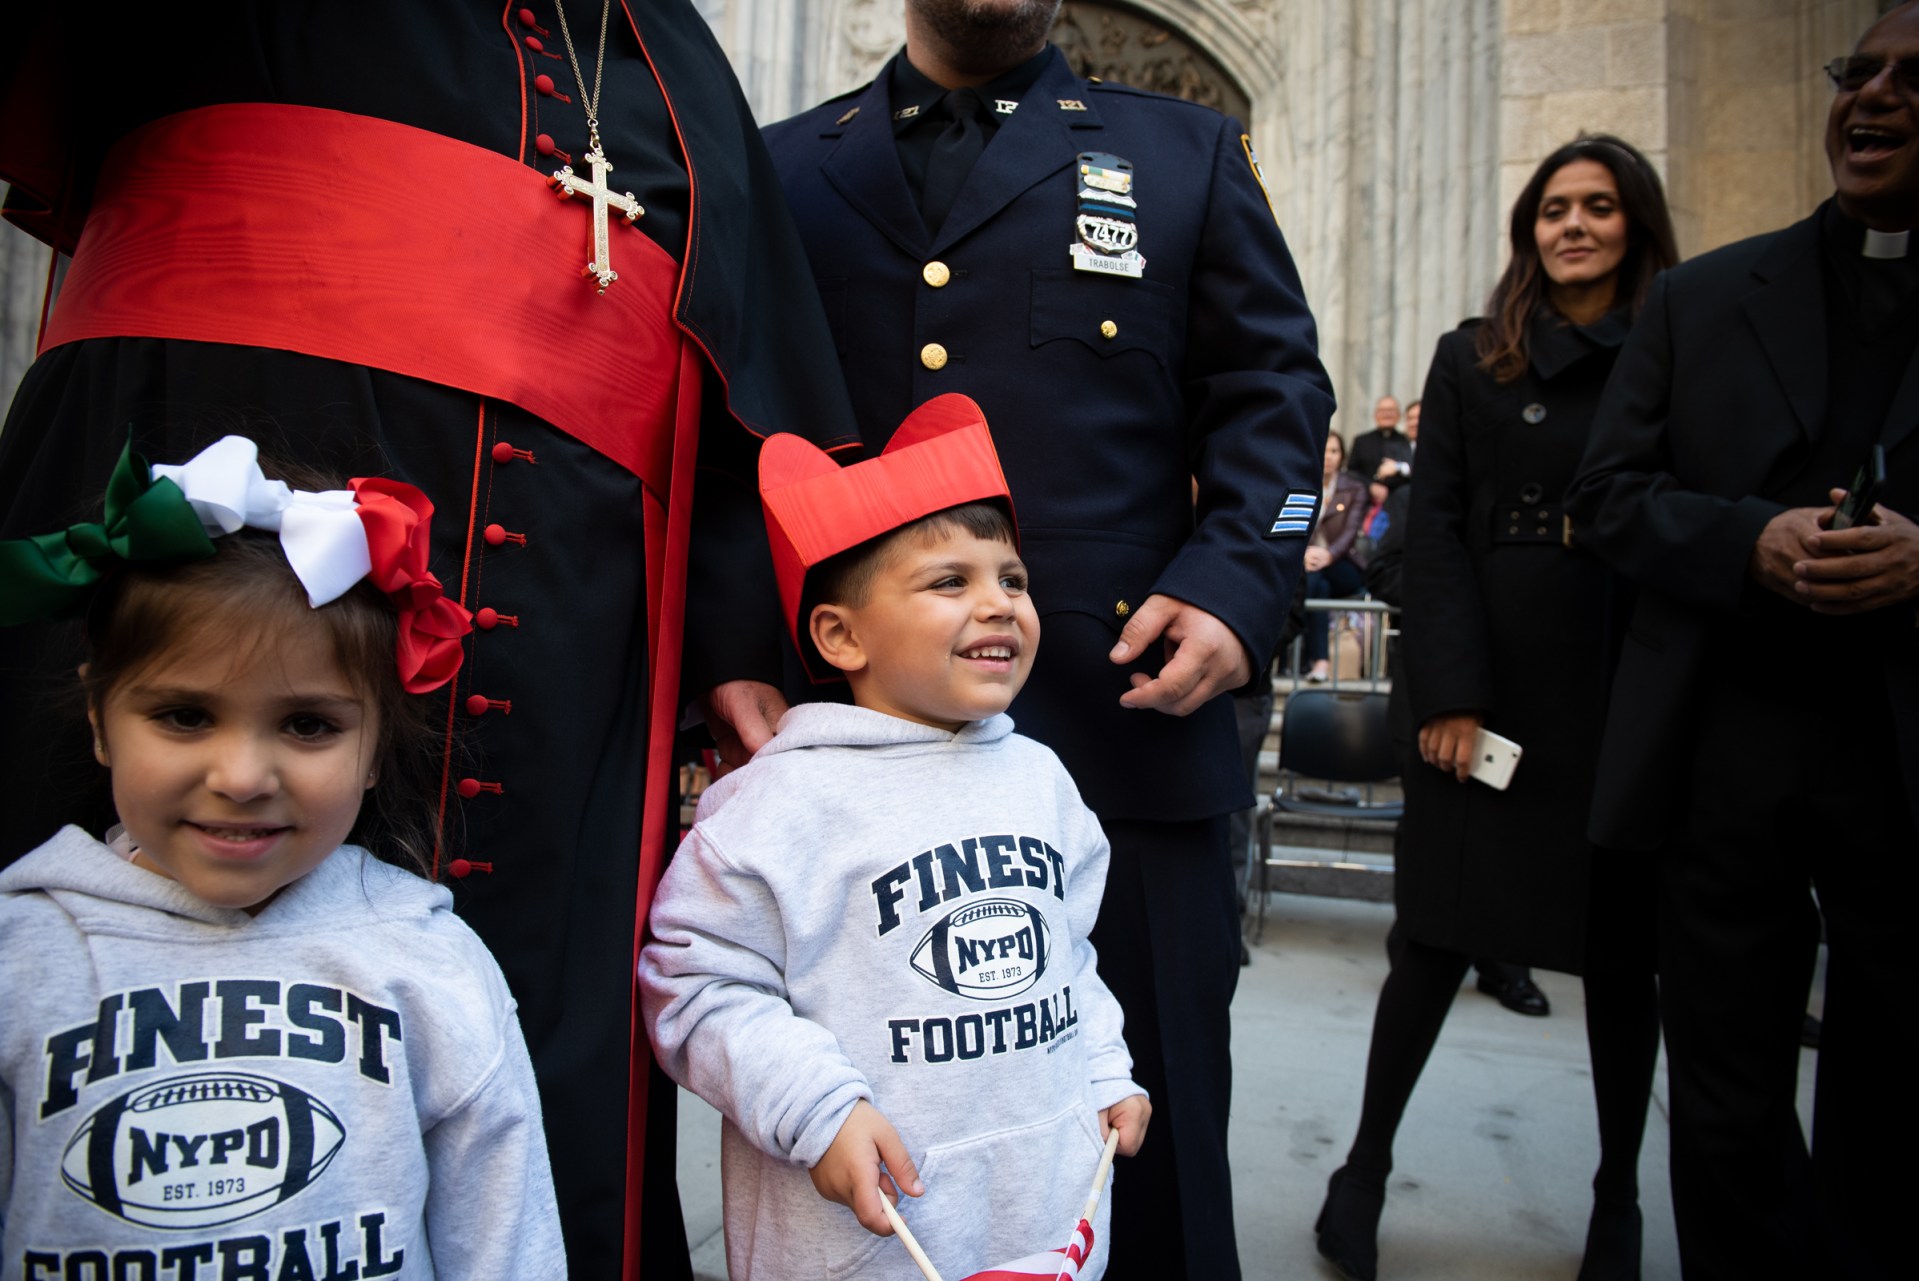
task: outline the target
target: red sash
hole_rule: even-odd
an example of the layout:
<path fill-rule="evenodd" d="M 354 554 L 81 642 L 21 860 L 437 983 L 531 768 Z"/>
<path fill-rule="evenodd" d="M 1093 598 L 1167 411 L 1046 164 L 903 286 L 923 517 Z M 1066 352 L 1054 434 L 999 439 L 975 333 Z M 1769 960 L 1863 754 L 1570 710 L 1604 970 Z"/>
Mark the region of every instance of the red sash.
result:
<path fill-rule="evenodd" d="M 580 273 L 589 255 L 591 205 L 582 197 L 560 201 L 537 172 L 511 158 L 411 126 L 327 109 L 248 102 L 199 108 L 157 120 L 120 140 L 107 157 L 77 250 L 43 335 L 41 350 L 92 337 L 151 337 L 277 348 L 387 370 L 516 404 L 638 475 L 657 495 L 668 493 L 681 336 L 672 317 L 680 267 L 637 228 L 613 225 L 611 256 L 620 278 L 602 296 Z"/>

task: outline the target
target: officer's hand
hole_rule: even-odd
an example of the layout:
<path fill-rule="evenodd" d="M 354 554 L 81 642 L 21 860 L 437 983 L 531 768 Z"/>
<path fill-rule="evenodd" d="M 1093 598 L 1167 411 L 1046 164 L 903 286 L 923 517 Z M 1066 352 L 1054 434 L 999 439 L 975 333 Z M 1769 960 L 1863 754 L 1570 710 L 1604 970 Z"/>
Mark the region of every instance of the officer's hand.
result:
<path fill-rule="evenodd" d="M 701 698 L 701 707 L 705 721 L 716 743 L 719 763 L 714 772 L 717 778 L 743 765 L 773 736 L 788 705 L 782 693 L 772 685 L 753 680 L 736 680 L 717 685 Z"/>
<path fill-rule="evenodd" d="M 880 1205 L 881 1197 L 897 1203 L 900 1190 L 911 1196 L 923 1196 L 924 1188 L 911 1159 L 891 1122 L 868 1101 L 857 1102 L 828 1149 L 810 1172 L 816 1190 L 825 1199 L 848 1206 L 867 1230 L 879 1236 L 893 1235 L 893 1230 Z"/>
<path fill-rule="evenodd" d="M 1308 572 L 1316 572 L 1325 568 L 1332 560 L 1328 549 L 1320 547 L 1309 547 L 1305 551 L 1303 561 L 1304 569 Z"/>
<path fill-rule="evenodd" d="M 1155 678 L 1136 672 L 1130 676 L 1134 688 L 1122 696 L 1121 705 L 1135 709 L 1154 709 L 1177 716 L 1188 715 L 1222 691 L 1244 685 L 1251 676 L 1251 664 L 1238 636 L 1215 616 L 1197 606 L 1162 594 L 1153 594 L 1133 613 L 1108 658 L 1122 664 L 1145 652 L 1156 639 L 1163 640 L 1167 661 Z"/>
<path fill-rule="evenodd" d="M 1820 519 L 1830 514 L 1830 508 L 1802 507 L 1787 509 L 1774 516 L 1761 531 L 1749 559 L 1748 576 L 1757 585 L 1801 604 L 1810 603 L 1797 592 L 1798 577 L 1794 567 L 1816 553 L 1810 540 L 1821 534 Z"/>
<path fill-rule="evenodd" d="M 1801 560 L 1794 565 L 1796 596 L 1818 613 L 1839 614 L 1860 613 L 1919 598 L 1919 526 L 1905 516 L 1875 505 L 1870 522 L 1842 531 L 1822 530 L 1806 540 L 1814 559 Z M 1844 498 L 1844 490 L 1833 490 L 1835 504 Z"/>

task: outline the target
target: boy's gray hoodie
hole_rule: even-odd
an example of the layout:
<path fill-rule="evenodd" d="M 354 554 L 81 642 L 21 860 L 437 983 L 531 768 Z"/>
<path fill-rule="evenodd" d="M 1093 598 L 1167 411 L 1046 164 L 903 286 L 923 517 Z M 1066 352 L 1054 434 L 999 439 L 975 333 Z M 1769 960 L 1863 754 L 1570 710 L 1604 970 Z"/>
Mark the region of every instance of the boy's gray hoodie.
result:
<path fill-rule="evenodd" d="M 648 1026 L 665 1071 L 724 1112 L 723 1173 L 729 1274 L 737 1281 L 919 1277 L 901 1244 L 866 1232 L 847 1208 L 821 1199 L 808 1177 L 858 1100 L 869 1099 L 893 1123 L 923 1176 L 925 1196 L 905 1199 L 900 1212 L 943 1275 L 955 1277 L 1068 1242 L 1102 1150 L 1096 1111 L 1141 1091 L 1132 1083 L 1119 1006 L 1097 974 L 1089 936 L 1103 891 L 1109 849 L 1096 820 L 1049 749 L 1015 734 L 1004 714 L 948 732 L 857 707 L 817 703 L 793 708 L 751 764 L 710 787 L 656 897 L 640 972 Z M 1084 1279 L 1104 1272 L 1107 1211 L 1103 1202 Z"/>
<path fill-rule="evenodd" d="M 346 845 L 274 898 L 258 915 L 212 906 L 70 826 L 0 875 L 0 1277 L 283 1278 L 564 1278 L 566 1271 L 535 1086 L 512 1001 L 497 965 L 472 931 L 452 914 L 449 892 Z"/>

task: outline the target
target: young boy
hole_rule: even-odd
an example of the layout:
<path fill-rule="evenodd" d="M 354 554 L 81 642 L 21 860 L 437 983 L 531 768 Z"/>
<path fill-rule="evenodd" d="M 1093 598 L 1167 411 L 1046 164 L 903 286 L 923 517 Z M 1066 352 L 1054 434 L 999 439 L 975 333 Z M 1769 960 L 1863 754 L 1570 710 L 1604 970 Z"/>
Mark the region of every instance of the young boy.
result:
<path fill-rule="evenodd" d="M 964 1276 L 1008 1258 L 1067 1245 L 1110 1126 L 1125 1156 L 1137 1152 L 1151 1108 L 1131 1077 L 1119 1006 L 1097 974 L 1089 936 L 1102 894 L 1109 847 L 1053 753 L 1016 733 L 1004 713 L 1028 675 L 1039 633 L 998 460 L 977 405 L 951 394 L 915 410 L 880 457 L 843 469 L 798 437 L 774 436 L 762 447 L 761 488 L 786 616 L 813 677 L 844 675 L 855 703 L 795 706 L 751 764 L 710 786 L 656 896 L 640 972 L 648 1028 L 665 1071 L 725 1113 L 722 1156 L 729 1275 L 738 1280 L 919 1277 L 880 1209 L 884 1189 L 919 1198 L 900 1211 L 930 1259 L 948 1276 Z M 1107 1212 L 1103 1201 L 1082 1279 L 1104 1273 Z"/>

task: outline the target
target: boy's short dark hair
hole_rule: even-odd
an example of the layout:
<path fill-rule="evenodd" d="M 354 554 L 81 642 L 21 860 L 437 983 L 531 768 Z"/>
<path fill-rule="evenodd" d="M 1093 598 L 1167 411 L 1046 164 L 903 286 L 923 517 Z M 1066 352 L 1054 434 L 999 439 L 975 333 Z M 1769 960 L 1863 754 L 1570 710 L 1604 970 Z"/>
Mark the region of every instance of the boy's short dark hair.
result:
<path fill-rule="evenodd" d="M 1013 517 L 999 502 L 977 501 L 942 509 L 839 553 L 819 563 L 807 573 L 799 611 L 798 632 L 803 640 L 808 634 L 813 609 L 822 604 L 863 605 L 888 548 L 900 537 L 914 532 L 943 533 L 957 529 L 978 538 L 1018 545 Z"/>

